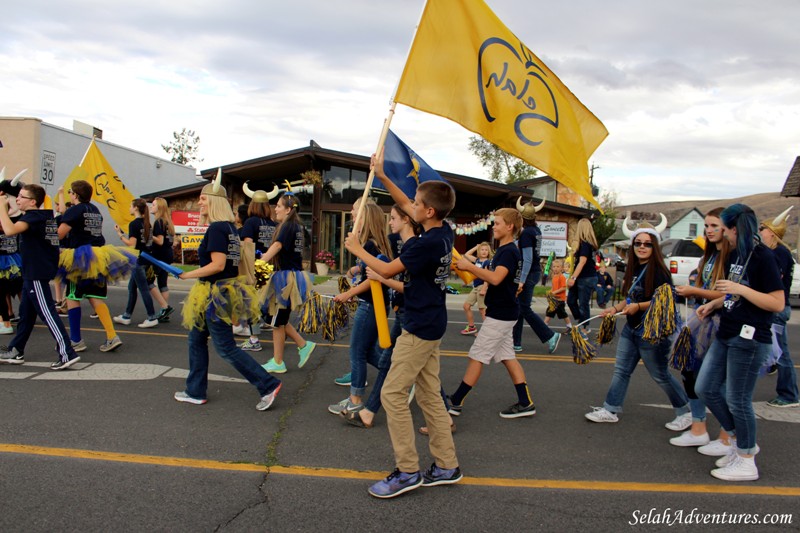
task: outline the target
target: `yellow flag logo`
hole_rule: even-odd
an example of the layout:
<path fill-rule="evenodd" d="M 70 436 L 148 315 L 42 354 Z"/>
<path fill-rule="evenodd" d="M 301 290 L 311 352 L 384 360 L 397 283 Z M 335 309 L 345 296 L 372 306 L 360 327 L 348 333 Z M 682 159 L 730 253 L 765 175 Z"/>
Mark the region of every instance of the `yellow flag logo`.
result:
<path fill-rule="evenodd" d="M 121 228 L 127 229 L 129 224 L 134 218 L 129 209 L 134 197 L 127 188 L 100 151 L 93 139 L 81 165 L 78 166 L 86 172 L 86 179 L 94 188 L 93 200 L 107 207 L 112 218 Z M 74 170 L 70 176 L 83 174 Z"/>

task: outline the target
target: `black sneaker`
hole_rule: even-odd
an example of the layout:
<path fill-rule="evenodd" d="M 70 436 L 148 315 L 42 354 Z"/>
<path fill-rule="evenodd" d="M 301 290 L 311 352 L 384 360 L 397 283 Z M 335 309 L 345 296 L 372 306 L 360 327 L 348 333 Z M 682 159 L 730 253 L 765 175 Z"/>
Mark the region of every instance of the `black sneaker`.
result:
<path fill-rule="evenodd" d="M 167 307 L 161 310 L 161 317 L 165 318 L 166 319 L 174 312 L 174 308 L 173 307 L 168 305 Z"/>
<path fill-rule="evenodd" d="M 69 360 L 65 362 L 60 359 L 51 365 L 50 368 L 53 370 L 63 370 L 68 368 L 74 364 L 80 361 L 80 356 L 76 356 Z"/>
<path fill-rule="evenodd" d="M 777 372 L 778 368 L 778 365 L 776 364 L 772 364 L 768 369 L 767 374 L 769 375 L 773 375 Z"/>
<path fill-rule="evenodd" d="M 424 472 L 422 485 L 427 487 L 432 486 L 456 483 L 462 479 L 462 475 L 459 467 L 452 469 L 443 469 L 437 466 L 434 462 L 428 470 Z"/>
<path fill-rule="evenodd" d="M 450 403 L 450 407 L 448 409 L 448 413 L 453 416 L 460 416 L 462 409 L 463 406 L 454 404 L 451 399 L 450 396 L 447 396 L 448 402 Z"/>
<path fill-rule="evenodd" d="M 517 403 L 500 412 L 500 416 L 503 418 L 515 418 L 531 416 L 535 415 L 536 413 L 535 405 L 532 403 L 527 406 L 523 406 Z"/>
<path fill-rule="evenodd" d="M 20 321 L 20 317 L 18 316 L 11 315 L 9 321 L 12 323 L 17 323 Z"/>

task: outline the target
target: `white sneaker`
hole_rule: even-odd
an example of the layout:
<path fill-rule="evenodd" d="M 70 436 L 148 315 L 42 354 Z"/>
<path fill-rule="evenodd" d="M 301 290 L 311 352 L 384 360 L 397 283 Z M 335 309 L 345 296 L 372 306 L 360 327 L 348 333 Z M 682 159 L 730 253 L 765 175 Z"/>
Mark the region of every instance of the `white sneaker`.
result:
<path fill-rule="evenodd" d="M 138 325 L 139 328 L 151 328 L 157 326 L 159 323 L 157 319 L 147 319 Z"/>
<path fill-rule="evenodd" d="M 724 456 L 729 454 L 731 450 L 735 448 L 735 439 L 731 438 L 730 440 L 730 444 L 725 444 L 721 439 L 717 439 L 704 446 L 699 447 L 697 451 L 703 455 L 712 456 Z"/>
<path fill-rule="evenodd" d="M 245 336 L 249 337 L 250 336 L 250 332 L 249 327 L 236 324 L 238 325 L 232 325 L 232 331 L 235 336 Z"/>
<path fill-rule="evenodd" d="M 735 460 L 738 454 L 736 448 L 732 446 L 730 453 L 718 459 L 715 463 L 716 466 L 720 468 L 724 467 L 728 465 Z M 756 444 L 754 455 L 758 454 L 760 451 L 760 447 Z"/>
<path fill-rule="evenodd" d="M 672 421 L 665 424 L 665 427 L 673 431 L 683 431 L 691 427 L 692 421 L 692 416 L 690 412 L 678 416 Z"/>
<path fill-rule="evenodd" d="M 592 407 L 593 411 L 585 414 L 585 418 L 591 421 L 598 423 L 614 423 L 618 422 L 618 416 L 602 407 Z"/>
<path fill-rule="evenodd" d="M 734 459 L 725 467 L 712 470 L 711 475 L 719 479 L 727 481 L 753 481 L 758 480 L 759 476 L 753 457 L 747 458 L 734 454 Z"/>
<path fill-rule="evenodd" d="M 680 447 L 702 446 L 706 445 L 711 441 L 707 432 L 701 435 L 695 435 L 690 432 L 692 431 L 685 431 L 678 437 L 674 437 L 669 440 L 670 444 Z"/>
<path fill-rule="evenodd" d="M 122 315 L 118 315 L 113 317 L 113 321 L 124 325 L 130 325 L 131 323 L 131 318 L 127 318 Z"/>

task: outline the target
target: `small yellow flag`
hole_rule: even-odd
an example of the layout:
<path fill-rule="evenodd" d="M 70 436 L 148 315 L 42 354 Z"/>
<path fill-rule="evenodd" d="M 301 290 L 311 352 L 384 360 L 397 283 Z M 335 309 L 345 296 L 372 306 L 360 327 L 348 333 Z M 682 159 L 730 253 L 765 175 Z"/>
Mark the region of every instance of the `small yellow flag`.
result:
<path fill-rule="evenodd" d="M 592 194 L 589 180 L 588 159 L 608 134 L 604 126 L 570 91 L 553 72 L 512 33 L 482 0 L 428 0 L 395 96 L 395 101 L 417 109 L 451 119 L 546 173 L 599 207 Z"/>
<path fill-rule="evenodd" d="M 130 213 L 131 202 L 135 199 L 100 151 L 93 139 L 83 161 L 70 175 L 65 183 L 65 191 L 69 190 L 67 185 L 76 179 L 86 179 L 94 188 L 93 200 L 107 207 L 111 216 L 119 227 L 127 230 L 129 223 L 135 218 Z M 73 175 L 80 176 L 79 168 L 87 173 L 82 177 L 73 177 Z"/>

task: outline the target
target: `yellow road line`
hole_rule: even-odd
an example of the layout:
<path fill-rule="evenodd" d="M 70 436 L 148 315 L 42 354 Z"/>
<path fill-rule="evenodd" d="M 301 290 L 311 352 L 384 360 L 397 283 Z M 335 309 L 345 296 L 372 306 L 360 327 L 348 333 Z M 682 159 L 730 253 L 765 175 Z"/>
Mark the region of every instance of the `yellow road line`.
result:
<path fill-rule="evenodd" d="M 297 466 L 270 466 L 253 463 L 235 463 L 220 461 L 120 453 L 14 444 L 0 444 L 0 453 L 7 453 L 95 460 L 115 462 L 213 470 L 251 472 L 308 477 L 319 477 L 358 480 L 380 480 L 386 475 L 382 472 L 366 471 L 332 468 L 320 468 Z M 670 483 L 615 482 L 608 481 L 523 479 L 475 477 L 465 477 L 462 482 L 466 485 L 492 487 L 569 490 L 613 491 L 632 492 L 728 494 L 757 495 L 792 497 L 800 497 L 800 487 L 778 486 L 682 484 Z"/>

